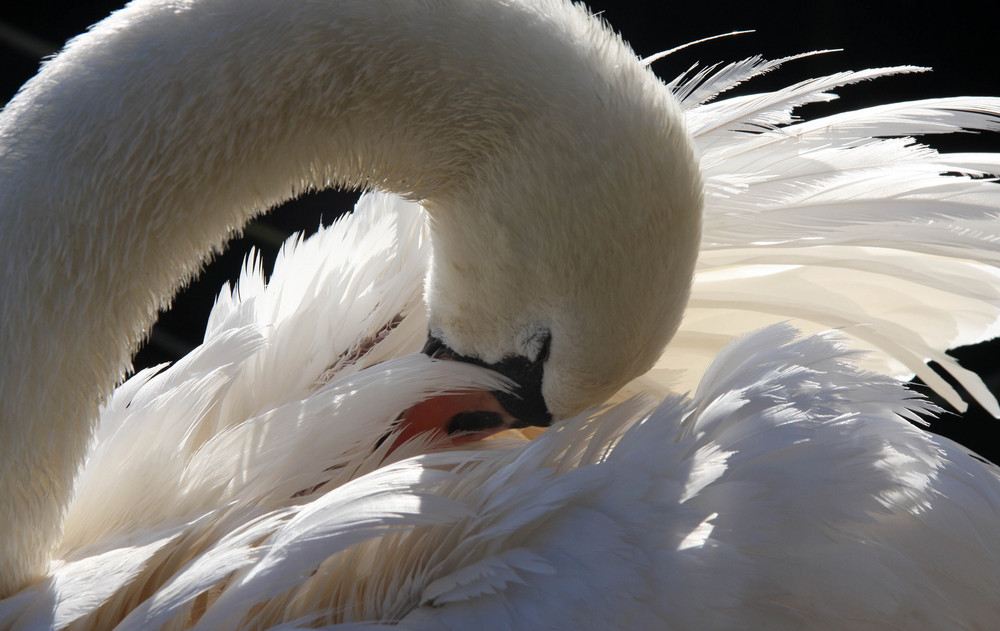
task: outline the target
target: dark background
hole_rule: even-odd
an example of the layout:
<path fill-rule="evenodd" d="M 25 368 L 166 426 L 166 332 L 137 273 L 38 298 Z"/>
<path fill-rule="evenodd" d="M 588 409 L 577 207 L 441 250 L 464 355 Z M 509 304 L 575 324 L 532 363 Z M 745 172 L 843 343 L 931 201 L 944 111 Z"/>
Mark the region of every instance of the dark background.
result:
<path fill-rule="evenodd" d="M 781 87 L 797 80 L 841 70 L 898 65 L 933 66 L 934 73 L 885 79 L 840 90 L 843 98 L 836 103 L 810 106 L 809 115 L 894 100 L 963 95 L 1000 95 L 996 58 L 997 41 L 995 17 L 986 11 L 987 3 L 897 2 L 815 2 L 792 9 L 792 3 L 705 2 L 701 4 L 631 0 L 590 2 L 590 7 L 601 14 L 643 57 L 693 40 L 735 30 L 756 29 L 755 33 L 704 44 L 672 56 L 653 66 L 662 77 L 672 78 L 696 61 L 708 63 L 741 59 L 759 53 L 769 59 L 817 49 L 845 49 L 841 52 L 795 63 L 779 72 L 752 82 L 753 91 Z M 279 243 L 294 231 L 315 229 L 321 221 L 328 223 L 352 206 L 355 195 L 333 192 L 309 195 L 258 220 L 176 300 L 173 308 L 162 317 L 135 362 L 138 367 L 176 359 L 200 341 L 210 306 L 223 282 L 237 278 L 243 258 L 252 246 L 262 250 L 266 261 L 273 258 Z M 40 58 L 57 50 L 62 43 L 123 4 L 115 1 L 33 0 L 0 10 L 0 102 L 6 102 L 21 84 L 36 72 Z M 964 419 L 951 417 L 935 426 L 993 461 L 1000 461 L 1000 421 L 995 421 L 974 404 Z M 1000 355 L 1000 344 L 991 343 L 954 351 L 966 366 L 982 374 L 994 392 L 1000 392 L 996 358 Z M 1000 136 L 963 136 L 925 139 L 934 146 L 948 151 L 1000 151 Z"/>

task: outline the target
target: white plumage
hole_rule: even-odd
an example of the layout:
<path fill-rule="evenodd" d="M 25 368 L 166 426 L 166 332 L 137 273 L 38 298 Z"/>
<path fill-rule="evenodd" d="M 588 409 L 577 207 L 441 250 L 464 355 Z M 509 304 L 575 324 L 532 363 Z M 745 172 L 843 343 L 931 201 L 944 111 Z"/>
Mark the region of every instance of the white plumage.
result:
<path fill-rule="evenodd" d="M 673 343 L 652 371 L 630 383 L 612 406 L 566 419 L 530 442 L 513 438 L 430 454 L 421 439 L 394 448 L 383 439 L 401 412 L 433 392 L 500 387 L 499 378 L 477 367 L 416 356 L 428 326 L 423 283 L 430 255 L 424 213 L 416 204 L 381 195 L 365 197 L 353 215 L 305 242 L 288 243 L 267 286 L 252 261 L 235 289 L 220 296 L 201 347 L 173 366 L 132 376 L 104 405 L 46 577 L 0 602 L 0 628 L 371 628 L 382 624 L 404 629 L 611 628 L 990 628 L 997 616 L 1000 501 L 998 471 L 949 441 L 926 434 L 905 421 L 932 409 L 890 376 L 922 371 L 925 358 L 943 359 L 943 349 L 996 332 L 996 183 L 967 177 L 1000 171 L 997 155 L 943 155 L 893 136 L 996 127 L 997 99 L 946 100 L 857 111 L 817 121 L 793 123 L 792 110 L 839 85 L 891 71 L 844 73 L 760 96 L 710 99 L 770 65 L 752 60 L 674 84 L 697 147 L 706 188 L 704 230 L 689 308 Z M 974 375 L 949 367 L 988 406 L 996 403 Z M 800 337 L 787 321 L 809 330 L 846 326 L 843 332 Z M 691 397 L 666 393 L 698 382 Z"/>
<path fill-rule="evenodd" d="M 966 409 L 959 395 L 925 363 L 936 360 L 997 417 L 1000 409 L 978 376 L 963 369 L 943 350 L 998 336 L 999 300 L 995 227 L 1000 190 L 992 180 L 941 176 L 945 173 L 978 177 L 1000 172 L 1000 156 L 992 153 L 939 154 L 911 137 L 968 130 L 1000 130 L 997 99 L 951 98 L 882 105 L 800 122 L 792 114 L 797 106 L 836 98 L 829 90 L 851 83 L 920 69 L 909 67 L 850 72 L 805 81 L 777 92 L 706 102 L 739 83 L 781 64 L 754 58 L 709 73 L 675 80 L 706 178 L 706 218 L 694 289 L 682 327 L 660 365 L 680 370 L 706 366 L 727 341 L 737 334 L 790 318 L 806 330 L 847 327 L 847 332 L 865 348 L 881 348 L 886 354 L 872 357 L 872 366 L 889 374 L 919 376 L 957 408 Z M 701 371 L 695 368 L 686 382 L 690 388 Z"/>
<path fill-rule="evenodd" d="M 572 418 L 533 440 L 485 443 L 476 451 L 449 451 L 381 467 L 387 446 L 371 450 L 401 410 L 436 388 L 488 385 L 489 376 L 467 366 L 409 355 L 372 364 L 420 345 L 422 334 L 421 269 L 426 260 L 419 207 L 382 197 L 367 197 L 352 216 L 306 242 L 286 248 L 266 289 L 258 271 L 245 273 L 235 298 L 223 292 L 202 348 L 158 375 L 138 374 L 118 390 L 102 414 L 100 430 L 67 517 L 62 553 L 49 579 L 3 603 L 4 624 L 61 628 L 76 620 L 100 628 L 131 611 L 120 629 L 185 626 L 199 620 L 203 629 L 268 626 L 291 620 L 329 623 L 403 619 L 403 629 L 538 626 L 549 628 L 678 628 L 883 626 L 886 620 L 938 629 L 993 619 L 1000 537 L 990 525 L 1000 509 L 998 473 L 950 441 L 928 435 L 901 419 L 930 408 L 894 380 L 854 368 L 858 354 L 832 333 L 799 340 L 787 325 L 768 328 L 730 345 L 717 357 L 694 396 L 631 400 L 593 415 Z M 378 345 L 335 376 L 325 376 L 322 361 L 305 370 L 298 344 L 346 357 L 396 313 L 409 314 Z M 421 446 L 408 444 L 389 457 L 398 461 Z M 367 318 L 376 304 L 383 317 Z"/>

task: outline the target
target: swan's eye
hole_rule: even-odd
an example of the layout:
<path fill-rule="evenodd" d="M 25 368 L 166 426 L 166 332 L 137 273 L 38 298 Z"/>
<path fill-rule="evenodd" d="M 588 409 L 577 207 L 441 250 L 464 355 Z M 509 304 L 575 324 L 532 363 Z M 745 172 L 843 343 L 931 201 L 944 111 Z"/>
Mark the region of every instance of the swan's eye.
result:
<path fill-rule="evenodd" d="M 532 363 L 544 363 L 548 358 L 551 339 L 551 333 L 548 328 L 540 325 L 536 325 L 524 334 L 517 342 L 518 350 L 518 354 L 524 357 Z"/>

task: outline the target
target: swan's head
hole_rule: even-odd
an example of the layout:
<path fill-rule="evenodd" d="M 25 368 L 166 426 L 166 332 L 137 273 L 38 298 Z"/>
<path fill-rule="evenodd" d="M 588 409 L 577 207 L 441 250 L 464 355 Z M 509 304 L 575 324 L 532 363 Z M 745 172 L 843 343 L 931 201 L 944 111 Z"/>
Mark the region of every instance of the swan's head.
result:
<path fill-rule="evenodd" d="M 606 108 L 632 108 L 630 115 L 605 111 L 586 113 L 604 124 L 586 128 L 584 134 L 564 132 L 559 120 L 544 121 L 546 141 L 510 150 L 522 158 L 482 167 L 485 175 L 459 193 L 427 204 L 432 224 L 433 261 L 427 292 L 430 315 L 427 355 L 472 362 L 505 374 L 515 385 L 509 394 L 438 397 L 410 412 L 421 429 L 490 432 L 512 426 L 545 425 L 601 403 L 653 365 L 678 327 L 686 304 L 700 241 L 702 191 L 698 166 L 677 105 L 660 85 L 640 94 L 645 103 L 606 104 Z"/>

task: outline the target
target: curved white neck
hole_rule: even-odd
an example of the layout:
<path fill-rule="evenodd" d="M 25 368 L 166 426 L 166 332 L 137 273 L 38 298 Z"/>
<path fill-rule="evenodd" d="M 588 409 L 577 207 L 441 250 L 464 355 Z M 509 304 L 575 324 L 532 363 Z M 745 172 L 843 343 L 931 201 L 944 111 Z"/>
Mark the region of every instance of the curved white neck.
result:
<path fill-rule="evenodd" d="M 469 228 L 463 218 L 476 215 L 479 225 L 512 226 L 540 212 L 552 217 L 551 225 L 587 225 L 589 214 L 608 210 L 590 201 L 590 182 L 599 181 L 624 198 L 623 207 L 641 205 L 616 171 L 633 168 L 638 182 L 654 181 L 675 166 L 665 146 L 662 159 L 645 156 L 624 166 L 607 163 L 616 143 L 647 142 L 650 127 L 677 125 L 656 111 L 671 99 L 625 46 L 579 9 L 556 2 L 499 3 L 478 0 L 298 2 L 224 0 L 212 2 L 135 2 L 76 40 L 19 93 L 0 117 L 0 251 L 5 257 L 0 290 L 0 597 L 43 572 L 91 434 L 97 408 L 126 370 L 134 348 L 181 283 L 250 218 L 305 189 L 335 185 L 379 187 L 426 201 L 451 247 L 435 251 L 435 276 L 454 277 L 456 269 L 478 267 L 497 234 Z M 624 221 L 618 216 L 597 229 L 608 232 Z M 600 126 L 596 145 L 578 143 Z M 625 234 L 651 219 L 640 212 Z M 697 216 L 687 233 L 697 236 Z"/>

